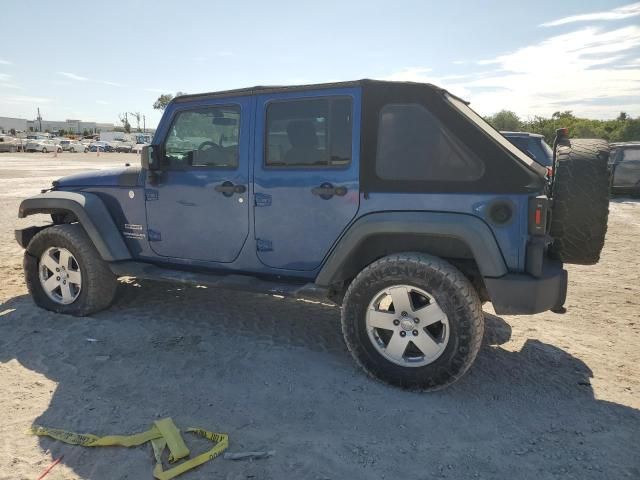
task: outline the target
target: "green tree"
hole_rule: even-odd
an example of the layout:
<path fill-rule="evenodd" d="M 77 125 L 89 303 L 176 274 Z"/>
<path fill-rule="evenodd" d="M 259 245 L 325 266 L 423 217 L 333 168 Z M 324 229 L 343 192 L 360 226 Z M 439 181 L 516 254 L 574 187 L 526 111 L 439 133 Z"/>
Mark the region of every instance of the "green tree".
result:
<path fill-rule="evenodd" d="M 520 119 L 517 114 L 511 111 L 505 110 L 501 110 L 501 111 L 487 118 L 487 120 L 492 126 L 498 130 L 503 131 L 520 131 L 522 128 L 522 123 Z"/>
<path fill-rule="evenodd" d="M 174 97 L 170 94 L 161 94 L 158 98 L 153 104 L 153 108 L 159 110 L 164 110 L 173 98 Z"/>
<path fill-rule="evenodd" d="M 131 131 L 131 126 L 128 120 L 128 117 L 126 113 L 119 115 L 120 121 L 121 122 L 125 133 L 130 133 Z"/>
<path fill-rule="evenodd" d="M 158 98 L 153 104 L 153 108 L 159 110 L 164 110 L 174 97 L 173 95 L 169 94 L 161 94 Z M 182 96 L 187 94 L 184 92 L 178 91 L 175 96 L 176 97 Z"/>

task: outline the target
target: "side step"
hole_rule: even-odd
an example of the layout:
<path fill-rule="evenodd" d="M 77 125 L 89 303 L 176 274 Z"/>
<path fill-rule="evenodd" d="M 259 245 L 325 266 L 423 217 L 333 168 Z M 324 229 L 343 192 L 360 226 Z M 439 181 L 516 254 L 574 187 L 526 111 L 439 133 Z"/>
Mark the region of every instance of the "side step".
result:
<path fill-rule="evenodd" d="M 305 283 L 281 282 L 261 279 L 250 275 L 196 272 L 170 269 L 161 267 L 151 264 L 139 262 L 118 262 L 109 264 L 111 271 L 119 277 L 127 276 L 150 280 L 197 285 L 226 289 L 310 299 L 321 300 L 327 300 L 327 289 L 312 283 Z"/>

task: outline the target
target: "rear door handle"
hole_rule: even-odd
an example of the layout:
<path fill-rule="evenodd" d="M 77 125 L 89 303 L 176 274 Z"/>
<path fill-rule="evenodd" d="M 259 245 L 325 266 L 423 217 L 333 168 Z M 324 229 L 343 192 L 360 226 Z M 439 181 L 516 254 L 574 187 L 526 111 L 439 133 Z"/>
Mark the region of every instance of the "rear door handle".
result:
<path fill-rule="evenodd" d="M 343 186 L 334 187 L 330 182 L 326 182 L 317 187 L 312 188 L 312 194 L 319 196 L 324 199 L 331 199 L 334 195 L 339 196 L 344 196 L 347 192 L 347 188 Z"/>
<path fill-rule="evenodd" d="M 230 197 L 235 193 L 240 194 L 246 192 L 246 186 L 242 185 L 234 185 L 231 181 L 226 181 L 221 184 L 214 187 L 214 190 L 221 193 L 225 196 Z"/>

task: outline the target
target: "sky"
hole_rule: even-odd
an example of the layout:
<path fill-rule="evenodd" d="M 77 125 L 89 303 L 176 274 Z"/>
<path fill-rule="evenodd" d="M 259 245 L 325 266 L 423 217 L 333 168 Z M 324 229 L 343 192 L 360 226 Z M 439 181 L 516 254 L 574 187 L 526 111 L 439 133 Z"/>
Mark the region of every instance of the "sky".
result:
<path fill-rule="evenodd" d="M 146 116 L 147 126 L 155 126 L 162 115 L 151 106 L 160 93 L 194 93 L 252 86 L 327 82 L 365 78 L 429 82 L 445 88 L 471 102 L 472 107 L 484 116 L 508 108 L 524 118 L 567 110 L 589 118 L 615 118 L 622 110 L 635 117 L 640 116 L 640 2 L 591 0 L 483 1 L 324 0 L 315 2 L 271 0 L 267 1 L 119 0 L 96 2 L 33 0 L 3 4 L 0 22 L 0 115 L 33 119 L 39 106 L 45 120 L 75 119 L 117 123 L 121 112 L 140 112 Z"/>

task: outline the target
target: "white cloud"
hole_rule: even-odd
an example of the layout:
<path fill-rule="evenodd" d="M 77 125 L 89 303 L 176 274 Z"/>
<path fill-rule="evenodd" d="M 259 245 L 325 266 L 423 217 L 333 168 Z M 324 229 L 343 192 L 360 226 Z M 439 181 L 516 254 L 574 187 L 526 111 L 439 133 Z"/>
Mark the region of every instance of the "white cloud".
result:
<path fill-rule="evenodd" d="M 104 100 L 96 100 L 96 103 L 102 105 L 109 105 L 110 103 Z"/>
<path fill-rule="evenodd" d="M 154 88 L 144 88 L 145 91 L 153 93 L 160 93 L 162 94 L 170 92 L 171 90 L 166 89 Z"/>
<path fill-rule="evenodd" d="M 80 76 L 73 73 L 65 72 L 57 72 L 57 74 L 61 75 L 67 78 L 78 81 L 85 81 L 89 79 L 86 77 Z"/>
<path fill-rule="evenodd" d="M 101 84 L 117 87 L 122 87 L 123 85 L 119 83 L 115 82 L 107 81 L 99 81 L 99 83 L 103 83 Z"/>
<path fill-rule="evenodd" d="M 473 72 L 466 78 L 432 75 L 429 69 L 416 67 L 394 73 L 388 79 L 421 81 L 434 83 L 472 102 L 472 107 L 484 115 L 504 109 L 512 110 L 524 117 L 535 115 L 549 116 L 556 110 L 573 110 L 575 114 L 598 118 L 614 118 L 621 109 L 635 116 L 640 115 L 640 70 L 637 60 L 624 60 L 630 52 L 640 46 L 640 26 L 629 26 L 609 31 L 591 27 L 549 38 L 541 42 L 478 63 L 493 66 L 493 71 Z M 624 97 L 630 101 L 624 103 L 619 100 Z"/>
<path fill-rule="evenodd" d="M 0 59 L 0 65 L 12 65 L 12 62 L 2 59 Z"/>
<path fill-rule="evenodd" d="M 624 19 L 640 15 L 640 2 L 621 7 L 608 11 L 597 12 L 566 17 L 541 24 L 540 26 L 547 27 L 563 25 L 577 22 L 600 21 L 608 21 Z"/>
<path fill-rule="evenodd" d="M 10 105 L 21 105 L 32 104 L 35 106 L 42 103 L 51 103 L 53 99 L 42 97 L 25 96 L 13 95 L 7 96 L 0 96 L 0 103 L 4 103 Z"/>
<path fill-rule="evenodd" d="M 0 88 L 11 89 L 22 89 L 22 87 L 13 82 L 12 77 L 11 75 L 7 74 L 0 73 Z"/>

